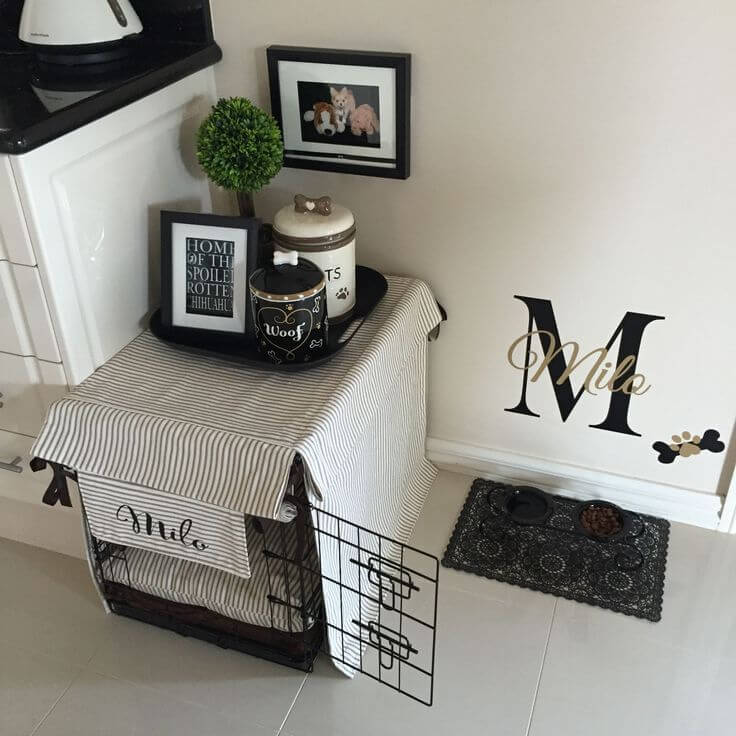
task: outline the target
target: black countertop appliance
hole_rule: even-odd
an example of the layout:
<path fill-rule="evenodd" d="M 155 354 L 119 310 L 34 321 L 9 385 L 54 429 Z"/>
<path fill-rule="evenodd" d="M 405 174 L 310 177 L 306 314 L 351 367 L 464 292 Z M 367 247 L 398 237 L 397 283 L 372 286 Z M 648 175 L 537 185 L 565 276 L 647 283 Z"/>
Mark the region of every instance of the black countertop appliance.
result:
<path fill-rule="evenodd" d="M 223 53 L 214 41 L 209 0 L 130 0 L 143 24 L 143 33 L 127 41 L 127 52 L 123 57 L 110 62 L 91 64 L 56 64 L 43 60 L 17 39 L 23 0 L 0 0 L 0 154 L 22 154 L 59 137 L 219 61 Z"/>

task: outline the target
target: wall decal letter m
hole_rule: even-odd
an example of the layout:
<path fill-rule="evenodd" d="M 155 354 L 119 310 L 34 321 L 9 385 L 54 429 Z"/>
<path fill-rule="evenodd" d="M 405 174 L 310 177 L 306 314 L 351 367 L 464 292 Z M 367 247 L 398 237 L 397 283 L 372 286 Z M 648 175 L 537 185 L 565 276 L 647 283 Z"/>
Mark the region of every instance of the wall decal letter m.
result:
<path fill-rule="evenodd" d="M 626 312 L 605 347 L 591 352 L 576 362 L 578 348 L 576 343 L 562 344 L 552 305 L 550 300 L 515 295 L 528 309 L 528 329 L 526 335 L 513 343 L 509 352 L 511 364 L 523 369 L 523 378 L 521 396 L 517 405 L 504 411 L 536 417 L 541 416 L 530 410 L 527 404 L 527 388 L 530 370 L 536 365 L 532 381 L 539 377 L 545 366 L 551 379 L 555 397 L 563 423 L 568 418 L 599 369 L 614 342 L 620 337 L 618 357 L 615 371 L 607 386 L 612 393 L 607 415 L 601 423 L 589 426 L 595 428 L 637 436 L 642 436 L 628 426 L 628 414 L 632 391 L 620 389 L 633 382 L 644 329 L 651 322 L 665 317 L 632 312 Z M 575 368 L 594 353 L 598 353 L 598 359 L 576 394 L 573 390 L 570 375 Z M 526 340 L 524 366 L 517 366 L 511 360 L 511 353 L 515 345 Z M 544 354 L 540 363 L 530 362 L 530 357 L 534 357 L 531 347 L 534 334 L 539 338 Z M 569 365 L 562 348 L 571 344 L 575 347 Z M 600 389 L 605 387 L 596 381 L 595 386 Z"/>

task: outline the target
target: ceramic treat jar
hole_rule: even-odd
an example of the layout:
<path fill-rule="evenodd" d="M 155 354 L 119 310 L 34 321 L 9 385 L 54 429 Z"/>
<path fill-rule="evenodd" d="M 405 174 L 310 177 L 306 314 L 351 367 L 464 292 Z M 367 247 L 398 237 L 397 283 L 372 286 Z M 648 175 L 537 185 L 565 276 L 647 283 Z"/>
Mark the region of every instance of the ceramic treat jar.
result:
<path fill-rule="evenodd" d="M 316 265 L 299 257 L 296 251 L 285 252 L 277 251 L 274 255 L 273 265 L 259 269 L 251 275 L 249 286 L 254 319 L 255 333 L 259 351 L 275 364 L 307 362 L 324 353 L 327 347 L 328 331 L 327 310 L 324 274 Z"/>
<path fill-rule="evenodd" d="M 293 205 L 284 206 L 275 216 L 273 226 L 273 236 L 276 249 L 285 250 L 294 250 L 317 265 L 324 272 L 326 281 L 328 314 L 330 323 L 340 322 L 351 317 L 356 302 L 355 261 L 356 227 L 353 213 L 347 208 L 332 202 L 328 196 L 312 199 L 296 194 Z"/>

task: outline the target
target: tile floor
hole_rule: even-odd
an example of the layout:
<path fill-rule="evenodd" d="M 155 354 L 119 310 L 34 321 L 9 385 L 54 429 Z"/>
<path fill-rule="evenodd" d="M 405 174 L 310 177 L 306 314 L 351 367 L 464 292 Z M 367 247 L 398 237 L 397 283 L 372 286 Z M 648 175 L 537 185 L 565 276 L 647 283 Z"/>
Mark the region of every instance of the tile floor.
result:
<path fill-rule="evenodd" d="M 420 706 L 364 677 L 348 682 L 322 660 L 310 676 L 101 612 L 84 562 L 0 539 L 0 736 L 275 736 L 435 735 L 489 733 L 505 736 L 575 736 L 579 734 L 649 736 L 712 735 L 733 733 L 736 672 L 736 538 L 673 524 L 662 623 L 654 624 L 441 568 L 435 706 Z M 440 556 L 472 479 L 442 472 L 415 533 L 413 543 Z"/>

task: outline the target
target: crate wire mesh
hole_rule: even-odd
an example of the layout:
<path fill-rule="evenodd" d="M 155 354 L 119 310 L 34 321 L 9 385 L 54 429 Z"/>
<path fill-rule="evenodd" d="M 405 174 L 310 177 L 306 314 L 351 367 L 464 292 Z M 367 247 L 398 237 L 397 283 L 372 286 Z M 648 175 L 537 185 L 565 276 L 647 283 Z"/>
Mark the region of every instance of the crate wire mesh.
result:
<path fill-rule="evenodd" d="M 288 524 L 247 516 L 244 522 L 263 538 L 262 559 L 267 584 L 263 588 L 268 621 L 261 627 L 223 632 L 206 621 L 195 624 L 177 622 L 176 604 L 170 604 L 166 616 L 140 609 L 136 604 L 112 604 L 114 612 L 277 662 L 309 672 L 319 651 L 325 651 L 345 673 L 359 672 L 396 691 L 430 707 L 433 703 L 439 562 L 436 557 L 322 510 L 306 501 L 301 486 L 284 498 L 297 506 L 297 518 Z M 126 547 L 95 538 L 86 527 L 93 555 L 95 576 L 107 595 L 106 582 L 134 588 Z M 252 638 L 254 628 L 271 632 L 273 639 Z M 284 633 L 290 637 L 285 646 Z"/>
<path fill-rule="evenodd" d="M 318 549 L 319 570 L 315 572 L 321 576 L 326 615 L 323 625 L 330 656 L 349 670 L 355 670 L 429 707 L 433 700 L 439 562 L 437 558 L 413 547 L 396 541 L 312 506 L 311 511 L 312 528 Z"/>
<path fill-rule="evenodd" d="M 89 535 L 95 576 L 110 607 L 114 612 L 209 641 L 227 648 L 233 648 L 309 672 L 322 641 L 321 590 L 318 579 L 307 574 L 307 570 L 318 570 L 318 561 L 308 558 L 316 554 L 316 545 L 309 541 L 304 512 L 302 513 L 290 524 L 252 517 L 245 517 L 252 576 L 248 579 L 190 561 L 111 543 Z"/>

